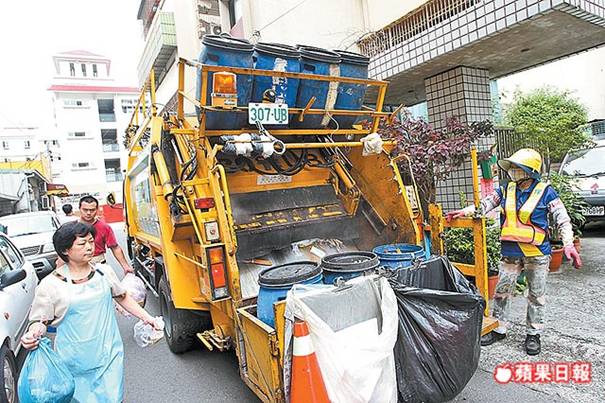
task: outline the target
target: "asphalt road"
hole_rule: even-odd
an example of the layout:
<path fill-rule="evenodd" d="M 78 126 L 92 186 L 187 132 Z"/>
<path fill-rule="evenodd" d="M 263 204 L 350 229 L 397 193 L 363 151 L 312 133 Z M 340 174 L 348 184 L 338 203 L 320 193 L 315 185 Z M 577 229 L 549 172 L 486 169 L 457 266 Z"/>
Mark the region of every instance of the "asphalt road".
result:
<path fill-rule="evenodd" d="M 181 355 L 172 354 L 163 340 L 152 346 L 141 348 L 136 345 L 133 338 L 134 319 L 125 318 L 118 314 L 118 321 L 125 348 L 125 403 L 206 402 L 255 402 L 259 401 L 239 377 L 237 360 L 234 352 L 209 352 L 199 345 L 195 350 Z M 486 401 L 508 403 L 512 401 L 525 402 L 575 401 L 580 402 L 586 401 L 581 394 L 573 390 L 558 391 L 552 387 L 539 388 L 519 384 L 497 385 L 493 379 L 492 353 L 483 349 L 480 366 L 466 388 L 453 401 L 479 402 Z M 588 266 L 586 271 L 593 271 L 592 266 L 600 266 L 600 257 L 605 241 L 605 225 L 590 226 L 584 234 L 586 250 L 582 252 Z M 159 301 L 149 293 L 146 309 L 153 315 L 160 315 Z M 501 362 L 504 357 L 512 358 L 517 354 L 518 346 L 502 347 L 507 350 L 498 355 Z M 119 241 L 125 250 L 125 234 L 122 226 L 113 226 Z M 110 255 L 108 261 L 121 277 L 123 273 L 113 258 Z M 583 358 L 579 353 L 565 359 L 574 359 Z M 24 354 L 20 353 L 18 360 L 22 362 Z M 520 354 L 516 359 L 523 359 L 527 356 Z M 552 358 L 548 354 L 544 354 L 546 359 Z M 598 336 L 601 345 L 603 338 Z M 576 340 L 573 345 L 581 344 Z"/>

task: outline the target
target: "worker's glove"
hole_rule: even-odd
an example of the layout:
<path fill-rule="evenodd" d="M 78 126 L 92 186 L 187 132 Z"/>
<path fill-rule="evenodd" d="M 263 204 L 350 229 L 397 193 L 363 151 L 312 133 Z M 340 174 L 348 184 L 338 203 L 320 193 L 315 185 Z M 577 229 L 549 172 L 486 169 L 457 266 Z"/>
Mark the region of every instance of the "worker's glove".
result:
<path fill-rule="evenodd" d="M 568 245 L 564 247 L 564 253 L 567 259 L 568 259 L 572 262 L 574 267 L 577 269 L 581 268 L 582 264 L 582 261 L 579 254 L 576 249 L 573 245 Z"/>
<path fill-rule="evenodd" d="M 467 214 L 468 213 L 464 210 L 456 210 L 454 211 L 453 211 L 446 213 L 446 221 L 449 222 L 454 219 L 462 218 L 466 216 Z"/>

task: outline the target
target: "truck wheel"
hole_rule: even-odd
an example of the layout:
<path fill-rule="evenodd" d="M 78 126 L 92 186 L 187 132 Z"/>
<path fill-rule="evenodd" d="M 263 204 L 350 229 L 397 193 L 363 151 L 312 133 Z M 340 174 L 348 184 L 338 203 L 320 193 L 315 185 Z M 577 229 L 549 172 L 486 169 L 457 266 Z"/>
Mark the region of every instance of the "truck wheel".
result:
<path fill-rule="evenodd" d="M 2 386 L 0 390 L 0 401 L 4 402 L 13 403 L 17 401 L 17 372 L 15 359 L 13 354 L 6 343 L 0 348 L 0 361 L 2 364 L 2 369 L 0 372 L 0 381 Z"/>
<path fill-rule="evenodd" d="M 192 349 L 195 343 L 196 333 L 210 328 L 211 324 L 211 320 L 208 312 L 203 312 L 201 316 L 185 309 L 178 309 L 174 307 L 167 281 L 164 276 L 160 279 L 159 288 L 161 311 L 165 324 L 164 332 L 169 349 L 176 354 L 181 354 Z"/>

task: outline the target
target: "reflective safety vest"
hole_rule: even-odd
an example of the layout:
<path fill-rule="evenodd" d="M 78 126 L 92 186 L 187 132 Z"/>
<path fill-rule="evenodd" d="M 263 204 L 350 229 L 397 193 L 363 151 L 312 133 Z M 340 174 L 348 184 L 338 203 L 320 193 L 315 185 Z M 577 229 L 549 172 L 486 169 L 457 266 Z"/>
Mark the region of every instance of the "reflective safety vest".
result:
<path fill-rule="evenodd" d="M 530 220 L 531 215 L 544 194 L 547 187 L 547 183 L 539 182 L 535 187 L 528 199 L 517 212 L 516 207 L 516 182 L 510 182 L 507 187 L 505 205 L 505 221 L 501 229 L 501 233 L 500 240 L 516 242 L 522 244 L 529 244 L 537 246 L 541 245 L 546 239 L 546 233 L 543 229 L 535 226 Z"/>

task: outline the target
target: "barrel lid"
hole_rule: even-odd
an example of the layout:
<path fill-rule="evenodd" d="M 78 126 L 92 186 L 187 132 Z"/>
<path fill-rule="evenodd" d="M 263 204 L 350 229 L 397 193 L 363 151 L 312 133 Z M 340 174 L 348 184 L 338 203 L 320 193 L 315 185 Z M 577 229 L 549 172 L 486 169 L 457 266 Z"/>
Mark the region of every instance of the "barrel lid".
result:
<path fill-rule="evenodd" d="M 356 251 L 354 252 L 348 252 L 329 255 L 324 257 L 321 264 L 322 268 L 327 271 L 350 272 L 355 272 L 369 270 L 378 267 L 380 263 L 376 254 L 371 252 L 362 252 Z"/>
<path fill-rule="evenodd" d="M 298 45 L 301 57 L 318 61 L 328 63 L 341 63 L 341 57 L 336 53 L 325 49 L 312 46 Z"/>
<path fill-rule="evenodd" d="M 259 285 L 264 286 L 285 286 L 303 282 L 312 278 L 322 273 L 321 267 L 317 263 L 310 261 L 297 261 L 271 267 L 260 272 L 259 277 Z"/>
<path fill-rule="evenodd" d="M 205 46 L 206 45 L 225 48 L 242 51 L 251 51 L 255 48 L 251 43 L 244 39 L 230 37 L 228 34 L 215 35 L 211 34 L 203 35 L 202 42 Z"/>
<path fill-rule="evenodd" d="M 369 65 L 370 58 L 364 55 L 358 53 L 342 50 L 334 50 L 333 52 L 337 54 L 341 57 L 342 61 L 343 62 L 362 65 L 366 66 Z"/>
<path fill-rule="evenodd" d="M 279 57 L 287 57 L 296 58 L 300 57 L 300 53 L 298 49 L 292 46 L 287 45 L 278 43 L 260 42 L 255 45 L 255 49 L 259 52 L 268 54 Z"/>

